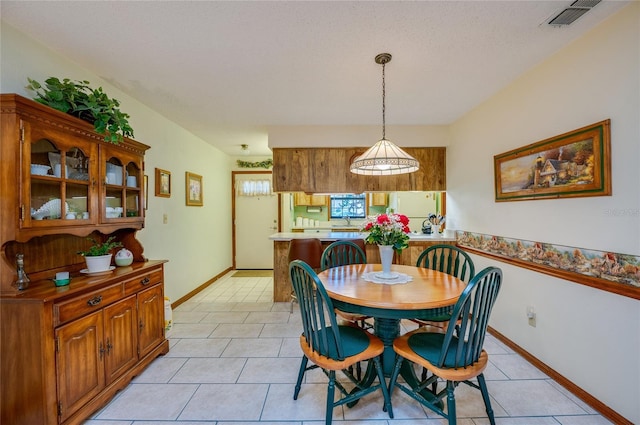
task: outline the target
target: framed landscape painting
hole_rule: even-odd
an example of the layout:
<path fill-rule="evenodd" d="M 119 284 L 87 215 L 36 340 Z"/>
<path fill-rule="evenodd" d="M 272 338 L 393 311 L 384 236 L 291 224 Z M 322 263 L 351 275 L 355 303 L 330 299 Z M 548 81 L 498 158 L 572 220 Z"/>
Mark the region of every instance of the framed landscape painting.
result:
<path fill-rule="evenodd" d="M 157 168 L 155 170 L 155 195 L 159 197 L 171 197 L 171 174 L 169 171 Z"/>
<path fill-rule="evenodd" d="M 611 195 L 610 121 L 606 120 L 573 131 L 494 156 L 495 201 L 509 201 L 571 197 L 604 196 Z"/>
<path fill-rule="evenodd" d="M 192 173 L 186 171 L 186 206 L 203 206 L 203 197 L 202 176 Z"/>

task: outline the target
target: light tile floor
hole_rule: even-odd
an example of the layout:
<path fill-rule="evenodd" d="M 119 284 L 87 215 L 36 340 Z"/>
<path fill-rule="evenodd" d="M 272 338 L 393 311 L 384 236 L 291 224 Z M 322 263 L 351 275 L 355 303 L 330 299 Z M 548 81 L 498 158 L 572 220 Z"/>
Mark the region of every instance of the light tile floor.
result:
<path fill-rule="evenodd" d="M 95 414 L 85 425 L 318 425 L 323 424 L 327 384 L 326 378 L 318 369 L 307 373 L 298 401 L 292 398 L 301 355 L 298 339 L 301 329 L 297 307 L 289 314 L 290 303 L 272 303 L 272 278 L 234 278 L 230 273 L 173 311 L 173 328 L 168 334 L 172 348 L 167 355 L 157 359 L 123 391 L 117 394 L 109 404 Z M 611 423 L 489 334 L 485 343 L 491 362 L 485 372 L 497 425 L 601 425 Z M 379 391 L 363 399 L 352 409 L 342 406 L 334 409 L 334 425 L 445 425 L 447 421 L 419 405 L 399 391 L 395 391 L 392 400 L 395 417 L 392 421 L 381 409 L 382 397 Z M 459 425 L 489 425 L 479 391 L 462 384 L 456 391 Z M 403 323 L 404 331 L 411 329 L 413 325 Z"/>

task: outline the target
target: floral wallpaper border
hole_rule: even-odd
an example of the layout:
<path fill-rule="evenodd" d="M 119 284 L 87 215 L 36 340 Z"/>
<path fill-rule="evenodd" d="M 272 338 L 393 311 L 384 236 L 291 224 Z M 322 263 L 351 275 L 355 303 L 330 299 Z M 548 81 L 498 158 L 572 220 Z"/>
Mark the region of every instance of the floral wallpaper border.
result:
<path fill-rule="evenodd" d="M 457 244 L 461 246 L 495 255 L 528 263 L 536 264 L 563 271 L 600 279 L 616 283 L 627 287 L 640 288 L 640 256 L 587 249 L 552 244 L 463 231 L 456 231 Z"/>

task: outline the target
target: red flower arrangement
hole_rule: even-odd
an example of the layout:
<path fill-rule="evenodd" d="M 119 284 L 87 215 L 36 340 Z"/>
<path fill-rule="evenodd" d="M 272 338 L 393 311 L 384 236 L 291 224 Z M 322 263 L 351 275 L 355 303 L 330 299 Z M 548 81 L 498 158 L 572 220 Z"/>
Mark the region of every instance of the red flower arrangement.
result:
<path fill-rule="evenodd" d="M 399 252 L 408 247 L 408 242 L 409 238 L 408 234 L 410 230 L 408 226 L 409 222 L 408 217 L 402 214 L 380 214 L 373 217 L 369 217 L 363 225 L 361 230 L 369 233 L 365 239 L 366 243 L 381 245 L 393 245 L 394 250 Z"/>

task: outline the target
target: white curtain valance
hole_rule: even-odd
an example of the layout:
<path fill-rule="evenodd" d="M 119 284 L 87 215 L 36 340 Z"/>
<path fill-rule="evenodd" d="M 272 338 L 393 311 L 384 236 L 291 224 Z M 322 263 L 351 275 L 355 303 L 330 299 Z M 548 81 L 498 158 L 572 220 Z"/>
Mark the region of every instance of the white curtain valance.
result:
<path fill-rule="evenodd" d="M 268 179 L 256 179 L 246 180 L 238 179 L 236 186 L 236 192 L 237 196 L 241 196 L 254 197 L 260 196 L 273 195 L 271 181 Z"/>

